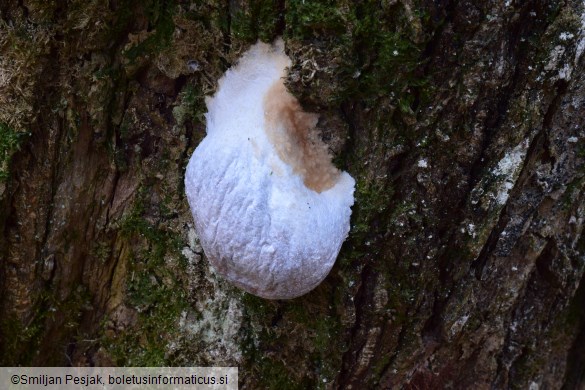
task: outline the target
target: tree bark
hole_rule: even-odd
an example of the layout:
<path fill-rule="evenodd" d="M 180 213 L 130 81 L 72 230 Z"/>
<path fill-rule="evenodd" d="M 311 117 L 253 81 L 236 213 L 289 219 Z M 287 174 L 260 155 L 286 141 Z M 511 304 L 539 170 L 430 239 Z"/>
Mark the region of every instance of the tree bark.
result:
<path fill-rule="evenodd" d="M 239 366 L 241 388 L 583 388 L 585 381 L 585 236 L 583 232 L 585 216 L 585 4 L 576 0 L 483 1 L 332 1 L 80 1 L 7 0 L 0 4 L 0 228 L 0 364 L 13 365 Z M 320 114 L 319 128 L 338 165 L 357 180 L 350 234 L 329 277 L 311 293 L 289 301 L 267 301 L 237 290 L 212 271 L 199 244 L 184 193 L 183 177 L 190 154 L 205 135 L 205 96 L 212 94 L 222 73 L 256 40 L 270 41 L 281 35 L 293 64 L 286 83 L 306 109 Z"/>

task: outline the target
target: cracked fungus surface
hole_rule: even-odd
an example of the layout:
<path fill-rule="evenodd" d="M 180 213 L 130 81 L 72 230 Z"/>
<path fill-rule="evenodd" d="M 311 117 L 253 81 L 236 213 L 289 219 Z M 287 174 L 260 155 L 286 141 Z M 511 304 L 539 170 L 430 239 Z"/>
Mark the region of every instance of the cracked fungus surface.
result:
<path fill-rule="evenodd" d="M 302 295 L 315 287 L 327 276 L 349 231 L 355 181 L 349 174 L 334 167 L 326 146 L 315 133 L 316 115 L 303 112 L 297 101 L 286 89 L 282 80 L 291 61 L 285 54 L 282 40 L 272 45 L 257 43 L 244 53 L 237 65 L 226 72 L 219 82 L 218 93 L 207 101 L 207 135 L 194 152 L 188 165 L 185 179 L 187 196 L 204 251 L 216 270 L 235 285 L 253 294 L 270 299 L 287 299 Z"/>

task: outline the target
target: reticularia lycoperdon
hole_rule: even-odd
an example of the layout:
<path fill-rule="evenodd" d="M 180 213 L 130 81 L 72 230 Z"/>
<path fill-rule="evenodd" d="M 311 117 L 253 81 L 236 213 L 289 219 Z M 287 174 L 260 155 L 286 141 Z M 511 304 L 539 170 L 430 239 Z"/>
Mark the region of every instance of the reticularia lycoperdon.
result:
<path fill-rule="evenodd" d="M 237 286 L 253 294 L 270 299 L 289 299 L 305 294 L 320 284 L 330 271 L 348 234 L 355 182 L 349 174 L 334 167 L 327 147 L 315 133 L 317 115 L 303 112 L 298 102 L 286 89 L 283 79 L 291 62 L 284 52 L 284 43 L 279 39 L 272 45 L 259 42 L 251 47 L 220 80 L 217 93 L 207 100 L 207 134 L 194 152 L 188 165 L 185 179 L 186 191 L 198 234 L 205 253 L 216 271 Z"/>

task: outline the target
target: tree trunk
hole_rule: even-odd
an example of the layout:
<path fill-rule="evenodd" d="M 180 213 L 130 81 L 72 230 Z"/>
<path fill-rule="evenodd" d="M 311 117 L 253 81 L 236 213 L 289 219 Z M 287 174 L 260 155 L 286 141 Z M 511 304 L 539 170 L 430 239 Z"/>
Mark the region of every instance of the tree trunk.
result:
<path fill-rule="evenodd" d="M 242 388 L 582 388 L 585 382 L 585 236 L 583 232 L 585 217 L 585 5 L 581 0 L 472 1 L 213 1 L 83 1 L 7 0 L 0 3 L 0 227 L 0 364 L 9 365 L 239 366 Z M 269 301 L 239 291 L 213 272 L 199 244 L 185 196 L 183 180 L 187 160 L 205 133 L 205 96 L 212 94 L 221 76 L 255 40 L 270 41 L 281 35 L 293 64 L 286 84 L 307 110 L 320 114 L 319 128 L 338 165 L 357 180 L 350 234 L 330 275 L 315 291 L 294 300 Z"/>

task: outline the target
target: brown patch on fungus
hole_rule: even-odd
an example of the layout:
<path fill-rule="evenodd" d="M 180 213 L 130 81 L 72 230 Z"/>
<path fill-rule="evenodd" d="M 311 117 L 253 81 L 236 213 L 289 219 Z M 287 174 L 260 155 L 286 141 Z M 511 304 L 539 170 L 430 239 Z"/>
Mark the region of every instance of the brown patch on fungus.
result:
<path fill-rule="evenodd" d="M 302 177 L 305 186 L 319 193 L 333 187 L 340 176 L 340 171 L 332 164 L 330 154 L 327 145 L 319 138 L 315 129 L 318 119 L 318 114 L 304 112 L 298 100 L 287 91 L 283 82 L 279 79 L 268 91 L 264 98 L 266 129 L 267 136 L 275 148 L 280 158 L 292 167 L 294 172 Z"/>

